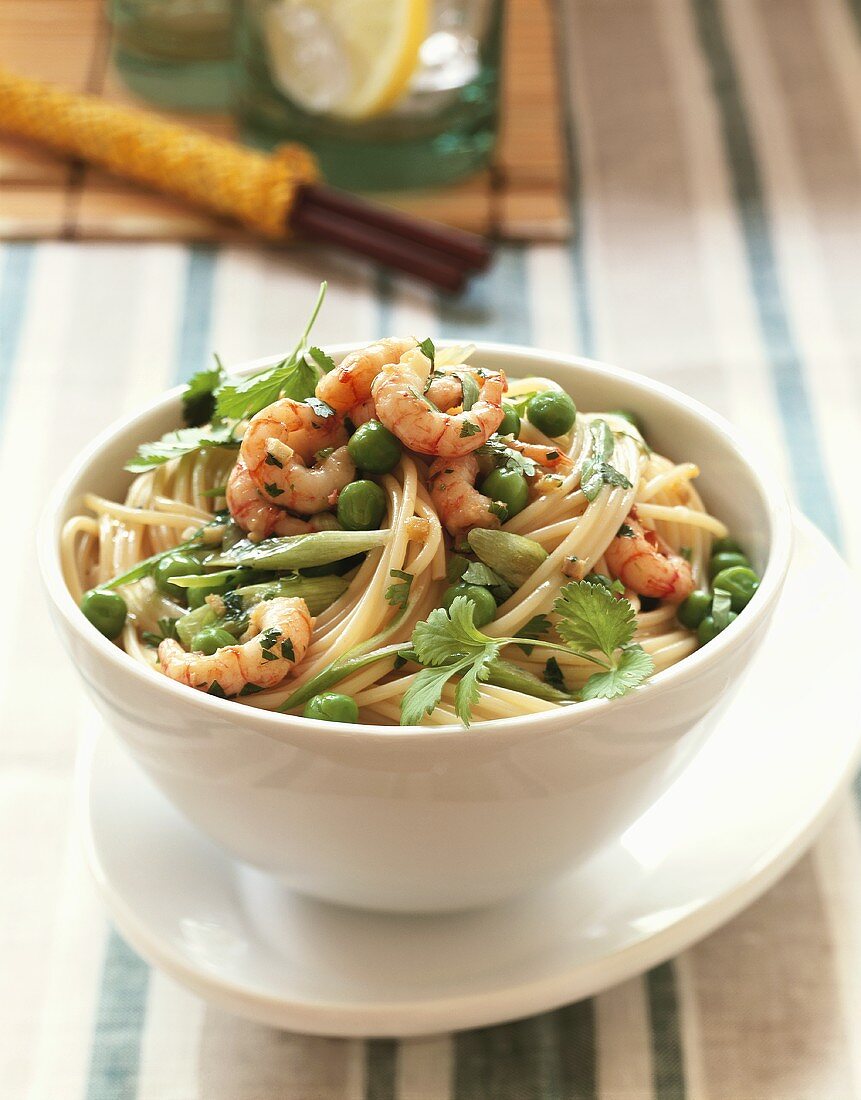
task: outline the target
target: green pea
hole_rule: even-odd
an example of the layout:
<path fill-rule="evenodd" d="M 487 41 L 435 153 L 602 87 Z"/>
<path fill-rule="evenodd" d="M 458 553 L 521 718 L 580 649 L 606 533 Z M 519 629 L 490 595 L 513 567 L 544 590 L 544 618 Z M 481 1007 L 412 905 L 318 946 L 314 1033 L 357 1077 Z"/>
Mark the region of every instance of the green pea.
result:
<path fill-rule="evenodd" d="M 501 435 L 519 437 L 521 426 L 521 419 L 515 407 L 509 403 L 503 402 L 502 408 L 505 414 L 496 434 Z"/>
<path fill-rule="evenodd" d="M 713 541 L 711 553 L 715 555 L 726 552 L 743 554 L 744 552 L 740 544 L 733 537 L 724 537 Z"/>
<path fill-rule="evenodd" d="M 530 422 L 540 431 L 552 438 L 563 436 L 573 427 L 576 416 L 576 405 L 567 393 L 551 390 L 547 390 L 535 395 L 527 404 L 527 415 Z"/>
<path fill-rule="evenodd" d="M 380 486 L 369 480 L 358 480 L 348 485 L 341 491 L 337 505 L 337 518 L 345 530 L 374 530 L 379 528 L 386 514 L 386 495 Z"/>
<path fill-rule="evenodd" d="M 400 442 L 383 424 L 376 420 L 370 420 L 358 428 L 348 442 L 348 450 L 356 466 L 363 470 L 375 473 L 385 473 L 391 471 L 398 463 L 401 457 L 402 450 Z"/>
<path fill-rule="evenodd" d="M 639 421 L 635 414 L 628 410 L 622 409 L 610 410 L 610 414 L 625 419 L 639 431 L 641 431 L 641 429 Z"/>
<path fill-rule="evenodd" d="M 225 646 L 236 644 L 236 638 L 226 630 L 218 627 L 206 627 L 193 636 L 191 643 L 191 650 L 208 655 L 212 655 L 219 649 Z"/>
<path fill-rule="evenodd" d="M 127 614 L 127 608 L 124 600 L 118 593 L 97 589 L 86 592 L 80 602 L 80 607 L 85 616 L 96 629 L 106 637 L 111 640 L 115 639 L 123 629 Z"/>
<path fill-rule="evenodd" d="M 497 607 L 495 599 L 488 589 L 480 586 L 459 583 L 447 589 L 443 597 L 442 605 L 448 612 L 455 597 L 464 596 L 473 604 L 473 621 L 475 626 L 480 628 L 493 620 L 496 614 Z"/>
<path fill-rule="evenodd" d="M 736 566 L 742 566 L 750 569 L 750 563 L 744 554 L 737 552 L 725 551 L 714 554 L 710 560 L 709 569 L 710 578 L 714 578 L 719 573 L 724 570 Z"/>
<path fill-rule="evenodd" d="M 197 575 L 202 572 L 201 563 L 190 555 L 178 552 L 164 557 L 156 564 L 153 573 L 157 587 L 162 593 L 175 597 L 186 597 L 186 589 L 171 583 L 173 577 Z"/>
<path fill-rule="evenodd" d="M 697 634 L 700 644 L 704 645 L 713 640 L 720 632 L 717 628 L 713 617 L 710 613 L 702 619 L 697 629 Z M 730 611 L 727 616 L 728 620 L 727 625 L 738 617 L 735 612 Z"/>
<path fill-rule="evenodd" d="M 682 625 L 692 630 L 696 629 L 711 610 L 712 597 L 709 592 L 702 590 L 696 590 L 679 605 L 677 612 L 677 618 Z"/>
<path fill-rule="evenodd" d="M 754 571 L 746 566 L 736 565 L 723 570 L 716 575 L 712 583 L 714 588 L 719 588 L 727 592 L 730 596 L 732 610 L 738 612 L 744 609 L 750 601 L 760 584 L 760 579 Z"/>
<path fill-rule="evenodd" d="M 484 480 L 480 485 L 481 492 L 493 500 L 503 503 L 506 509 L 506 520 L 523 510 L 529 500 L 529 489 L 527 481 L 522 474 L 516 471 L 503 469 L 494 469 Z"/>
<path fill-rule="evenodd" d="M 308 701 L 303 710 L 303 717 L 320 720 L 333 722 L 358 723 L 359 709 L 354 699 L 344 694 L 329 692 L 315 695 Z"/>

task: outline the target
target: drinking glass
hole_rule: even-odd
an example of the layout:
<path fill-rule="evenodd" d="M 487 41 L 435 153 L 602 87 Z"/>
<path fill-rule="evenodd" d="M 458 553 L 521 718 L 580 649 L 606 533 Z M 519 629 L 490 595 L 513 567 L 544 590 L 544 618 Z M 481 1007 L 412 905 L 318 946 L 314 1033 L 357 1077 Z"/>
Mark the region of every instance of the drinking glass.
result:
<path fill-rule="evenodd" d="M 114 61 L 125 83 L 139 95 L 162 106 L 198 110 L 226 110 L 231 102 L 233 0 L 110 0 L 109 10 L 114 32 Z"/>
<path fill-rule="evenodd" d="M 502 6 L 500 0 L 366 0 L 361 4 L 332 0 L 240 0 L 237 15 L 235 105 L 245 139 L 268 148 L 287 140 L 301 141 L 316 153 L 327 181 L 349 188 L 374 190 L 420 187 L 452 181 L 486 164 L 493 149 L 497 127 Z M 389 44 L 381 33 L 379 53 L 351 54 L 349 46 L 378 23 L 386 3 L 415 19 L 408 45 L 392 58 Z"/>

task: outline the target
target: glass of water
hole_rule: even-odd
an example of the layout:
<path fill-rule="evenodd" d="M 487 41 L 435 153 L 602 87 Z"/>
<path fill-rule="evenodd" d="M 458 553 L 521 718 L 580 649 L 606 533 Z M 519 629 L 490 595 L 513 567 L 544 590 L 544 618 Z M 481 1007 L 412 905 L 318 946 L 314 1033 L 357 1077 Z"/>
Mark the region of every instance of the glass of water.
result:
<path fill-rule="evenodd" d="M 110 0 L 109 11 L 113 29 L 114 62 L 123 80 L 134 92 L 159 105 L 194 110 L 225 110 L 230 106 L 233 44 L 232 33 L 233 0 Z"/>
<path fill-rule="evenodd" d="M 353 189 L 370 190 L 422 187 L 451 181 L 485 165 L 492 151 L 497 129 L 502 0 L 240 0 L 237 21 L 235 104 L 245 139 L 267 148 L 290 139 L 300 141 L 315 151 L 328 182 Z"/>

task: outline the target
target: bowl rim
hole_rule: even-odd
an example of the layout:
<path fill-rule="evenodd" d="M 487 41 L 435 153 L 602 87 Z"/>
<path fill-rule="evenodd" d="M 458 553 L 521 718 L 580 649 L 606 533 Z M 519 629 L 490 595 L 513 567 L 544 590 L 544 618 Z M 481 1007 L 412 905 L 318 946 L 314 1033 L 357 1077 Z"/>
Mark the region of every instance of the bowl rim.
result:
<path fill-rule="evenodd" d="M 681 407 L 683 412 L 708 423 L 741 461 L 765 505 L 770 531 L 767 563 L 759 587 L 743 615 L 739 616 L 714 640 L 656 674 L 634 692 L 620 698 L 588 700 L 554 711 L 489 720 L 469 728 L 479 730 L 484 738 L 541 734 L 563 722 L 573 728 L 612 710 L 643 703 L 665 690 L 696 679 L 702 671 L 720 664 L 728 650 L 754 632 L 778 599 L 791 559 L 793 540 L 792 510 L 783 484 L 756 447 L 723 417 L 703 403 L 662 382 L 592 358 L 491 341 L 470 341 L 478 351 L 519 360 L 528 369 L 537 374 L 542 364 L 575 369 L 597 377 L 609 375 Z M 315 731 L 332 738 L 397 741 L 464 740 L 463 725 L 413 726 L 328 722 L 250 706 L 238 708 L 233 701 L 196 691 L 152 671 L 98 632 L 84 617 L 66 585 L 61 566 L 59 517 L 67 508 L 72 485 L 103 448 L 134 429 L 152 413 L 178 400 L 186 385 L 182 383 L 158 394 L 139 409 L 112 422 L 75 456 L 49 494 L 37 527 L 37 553 L 43 584 L 53 607 L 79 639 L 105 660 L 157 691 L 174 695 L 177 704 L 200 708 L 202 713 L 237 722 L 278 741 Z M 230 373 L 240 377 L 280 360 L 276 354 L 230 366 Z M 323 345 L 325 352 L 335 358 L 368 344 L 365 340 Z M 436 339 L 437 347 L 463 346 L 463 340 Z"/>

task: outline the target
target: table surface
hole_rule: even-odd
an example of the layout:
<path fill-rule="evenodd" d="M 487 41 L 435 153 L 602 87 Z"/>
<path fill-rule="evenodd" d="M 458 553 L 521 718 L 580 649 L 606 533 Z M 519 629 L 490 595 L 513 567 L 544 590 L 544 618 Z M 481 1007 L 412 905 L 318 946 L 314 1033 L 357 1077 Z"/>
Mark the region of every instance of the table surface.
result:
<path fill-rule="evenodd" d="M 0 667 L 0 908 L 0 1096 L 14 1100 L 272 1100 L 546 1098 L 765 1100 L 832 1100 L 861 1096 L 861 850 L 858 794 L 849 795 L 812 849 L 777 887 L 729 925 L 664 966 L 577 1006 L 504 1027 L 401 1044 L 308 1039 L 241 1022 L 203 1004 L 140 961 L 108 927 L 72 831 L 72 766 L 87 709 L 73 669 L 60 652 L 41 600 L 31 534 L 46 490 L 65 461 L 109 420 L 206 363 L 213 348 L 229 361 L 264 355 L 291 345 L 320 278 L 330 279 L 329 297 L 314 338 L 323 343 L 398 331 L 514 341 L 613 360 L 691 392 L 757 437 L 805 510 L 856 564 L 861 534 L 855 473 L 861 460 L 861 69 L 858 4 L 843 0 L 570 0 L 563 5 L 568 32 L 574 215 L 582 231 L 575 244 L 503 248 L 491 273 L 459 301 L 449 301 L 333 256 L 158 245 L 9 244 L 0 249 L 0 485 L 20 485 L 0 546 L 5 592 Z M 827 661 L 828 639 L 799 639 L 798 690 L 815 690 L 814 667 L 800 652 L 814 643 Z"/>

